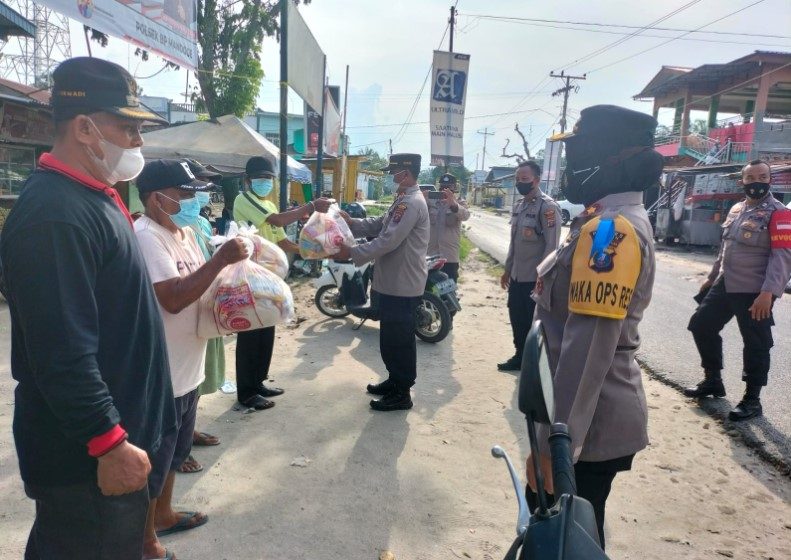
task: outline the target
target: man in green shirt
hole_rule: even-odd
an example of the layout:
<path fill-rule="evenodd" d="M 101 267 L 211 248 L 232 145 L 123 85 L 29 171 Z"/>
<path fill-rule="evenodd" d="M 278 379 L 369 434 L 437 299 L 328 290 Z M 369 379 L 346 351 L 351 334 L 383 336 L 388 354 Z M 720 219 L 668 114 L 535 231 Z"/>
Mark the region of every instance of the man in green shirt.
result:
<path fill-rule="evenodd" d="M 276 244 L 286 252 L 299 253 L 299 246 L 288 239 L 283 227 L 304 218 L 314 211 L 326 212 L 333 200 L 322 198 L 279 214 L 274 202 L 264 199 L 273 191 L 275 174 L 273 163 L 264 157 L 256 156 L 247 161 L 244 182 L 248 190 L 239 194 L 234 201 L 233 210 L 234 220 L 240 223 L 255 226 L 262 237 Z M 236 367 L 237 399 L 243 406 L 260 410 L 273 407 L 275 403 L 265 398 L 280 395 L 285 391 L 279 388 L 264 386 L 263 382 L 267 379 L 275 340 L 275 327 L 242 332 L 237 334 Z"/>

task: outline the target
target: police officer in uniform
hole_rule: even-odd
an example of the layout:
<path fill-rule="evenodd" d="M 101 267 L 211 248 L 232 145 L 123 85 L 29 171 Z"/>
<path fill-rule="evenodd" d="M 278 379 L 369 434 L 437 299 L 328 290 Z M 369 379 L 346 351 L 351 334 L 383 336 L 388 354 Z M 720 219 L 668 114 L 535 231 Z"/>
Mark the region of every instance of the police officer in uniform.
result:
<path fill-rule="evenodd" d="M 428 251 L 429 256 L 439 255 L 447 261 L 441 270 L 458 283 L 461 233 L 461 223 L 469 219 L 470 214 L 465 202 L 457 200 L 456 196 L 458 190 L 456 177 L 447 173 L 441 176 L 439 180 L 439 186 L 444 198 L 440 200 L 427 200 L 431 227 L 431 232 Z"/>
<path fill-rule="evenodd" d="M 733 206 L 723 224 L 722 242 L 718 257 L 698 297 L 703 299 L 690 320 L 688 328 L 692 333 L 701 358 L 705 377 L 697 386 L 686 389 L 685 394 L 691 397 L 726 396 L 721 377 L 723 365 L 721 330 L 735 315 L 744 344 L 742 378 L 746 383 L 746 391 L 742 400 L 729 414 L 730 420 L 741 421 L 761 415 L 760 391 L 767 383 L 770 364 L 770 350 L 773 345 L 771 329 L 773 325 L 772 308 L 774 299 L 781 297 L 791 274 L 791 212 L 772 196 L 770 189 L 771 168 L 765 161 L 754 160 L 742 169 L 742 184 L 747 198 Z"/>
<path fill-rule="evenodd" d="M 533 160 L 519 163 L 515 177 L 517 191 L 524 197 L 515 203 L 511 217 L 511 234 L 508 255 L 500 282 L 503 289 L 508 289 L 508 307 L 513 336 L 515 352 L 513 356 L 497 366 L 499 371 L 517 371 L 521 369 L 523 347 L 532 323 L 535 305 L 531 295 L 535 287 L 537 277 L 536 268 L 546 257 L 557 249 L 561 235 L 560 208 L 552 198 L 542 192 L 539 187 L 541 168 Z"/>
<path fill-rule="evenodd" d="M 388 379 L 378 384 L 366 386 L 369 393 L 381 396 L 380 400 L 372 400 L 370 405 L 374 410 L 387 411 L 410 409 L 413 405 L 409 391 L 416 381 L 416 344 L 414 330 L 415 314 L 425 287 L 428 274 L 426 260 L 430 231 L 428 208 L 416 180 L 420 170 L 420 154 L 392 154 L 388 166 L 382 170 L 389 172 L 398 188 L 394 202 L 385 215 L 376 218 L 356 219 L 343 215 L 356 237 L 377 237 L 370 242 L 352 247 L 344 246 L 334 258 L 338 260 L 352 259 L 357 266 L 376 260 L 372 289 L 380 294 L 380 352 L 389 375 Z"/>
<path fill-rule="evenodd" d="M 663 157 L 652 149 L 657 121 L 649 115 L 614 106 L 602 105 L 584 109 L 573 133 L 560 137 L 566 143 L 567 163 L 562 188 L 569 202 L 585 204 L 586 210 L 571 223 L 570 232 L 562 246 L 539 265 L 536 291 L 537 315 L 544 327 L 555 389 L 555 422 L 567 423 L 570 431 L 578 494 L 593 504 L 602 545 L 606 500 L 617 472 L 630 469 L 634 455 L 647 446 L 647 410 L 640 369 L 634 358 L 640 342 L 638 325 L 651 298 L 655 267 L 652 229 L 642 201 L 642 191 L 657 181 L 663 168 Z M 538 440 L 544 454 L 542 468 L 546 488 L 551 494 L 552 486 L 548 449 L 548 426 L 539 429 Z M 528 478 L 535 489 L 535 478 L 528 460 Z"/>

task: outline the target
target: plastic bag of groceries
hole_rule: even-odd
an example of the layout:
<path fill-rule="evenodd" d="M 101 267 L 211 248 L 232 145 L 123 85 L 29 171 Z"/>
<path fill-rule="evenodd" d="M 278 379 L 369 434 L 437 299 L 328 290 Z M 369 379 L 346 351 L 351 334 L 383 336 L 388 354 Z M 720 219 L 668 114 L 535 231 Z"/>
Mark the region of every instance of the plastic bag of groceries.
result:
<path fill-rule="evenodd" d="M 301 230 L 299 242 L 300 255 L 305 259 L 322 259 L 337 253 L 342 245 L 354 245 L 354 238 L 351 231 L 346 223 L 340 215 L 340 207 L 336 204 L 332 204 L 327 213 L 314 212 Z"/>
<path fill-rule="evenodd" d="M 243 225 L 238 228 L 239 235 L 249 239 L 253 242 L 253 250 L 251 253 L 251 260 L 279 276 L 280 278 L 285 279 L 289 271 L 289 263 L 287 255 L 279 246 L 257 234 L 257 229 L 252 226 L 245 226 Z"/>
<path fill-rule="evenodd" d="M 294 305 L 292 293 L 288 285 L 274 273 L 249 259 L 245 259 L 224 269 L 200 299 L 197 332 L 200 337 L 209 339 L 238 332 L 269 327 L 294 320 Z"/>
<path fill-rule="evenodd" d="M 288 274 L 290 266 L 285 252 L 277 245 L 257 234 L 258 230 L 253 226 L 241 225 L 231 221 L 225 236 L 213 236 L 210 240 L 211 244 L 217 247 L 229 239 L 240 237 L 246 240 L 246 244 L 251 255 L 251 260 L 284 279 Z"/>

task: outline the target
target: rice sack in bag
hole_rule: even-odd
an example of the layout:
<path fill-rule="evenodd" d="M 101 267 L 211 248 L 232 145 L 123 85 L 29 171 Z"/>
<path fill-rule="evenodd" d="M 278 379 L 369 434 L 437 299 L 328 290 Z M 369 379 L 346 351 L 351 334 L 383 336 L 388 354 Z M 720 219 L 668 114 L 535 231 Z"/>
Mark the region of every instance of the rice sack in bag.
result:
<path fill-rule="evenodd" d="M 239 226 L 238 233 L 241 236 L 252 241 L 253 245 L 253 249 L 251 252 L 251 260 L 279 276 L 280 278 L 285 279 L 288 274 L 290 266 L 286 253 L 277 245 L 257 234 L 257 230 L 254 226 Z"/>
<path fill-rule="evenodd" d="M 280 323 L 292 321 L 294 317 L 294 306 L 292 293 L 287 284 L 274 273 L 249 259 L 225 267 L 201 299 L 198 321 L 198 336 L 209 339 L 238 332 L 270 327 Z"/>
<path fill-rule="evenodd" d="M 302 229 L 299 241 L 300 255 L 305 259 L 322 259 L 337 253 L 342 245 L 354 245 L 354 238 L 351 231 L 346 223 L 340 215 L 340 207 L 336 204 L 332 204 L 327 213 L 314 212 Z"/>

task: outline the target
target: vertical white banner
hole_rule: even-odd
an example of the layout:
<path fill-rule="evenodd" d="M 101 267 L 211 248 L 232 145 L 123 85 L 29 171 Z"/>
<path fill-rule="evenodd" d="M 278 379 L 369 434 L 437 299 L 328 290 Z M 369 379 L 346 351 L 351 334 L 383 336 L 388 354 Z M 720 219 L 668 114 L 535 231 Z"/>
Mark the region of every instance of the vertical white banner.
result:
<path fill-rule="evenodd" d="M 431 165 L 437 166 L 452 165 L 463 165 L 463 132 L 468 72 L 470 55 L 443 51 L 434 51 L 430 113 L 431 149 Z"/>
<path fill-rule="evenodd" d="M 546 184 L 546 193 L 554 197 L 559 186 L 560 168 L 562 148 L 562 142 L 548 139 L 545 144 L 543 164 L 542 169 L 541 182 Z"/>

